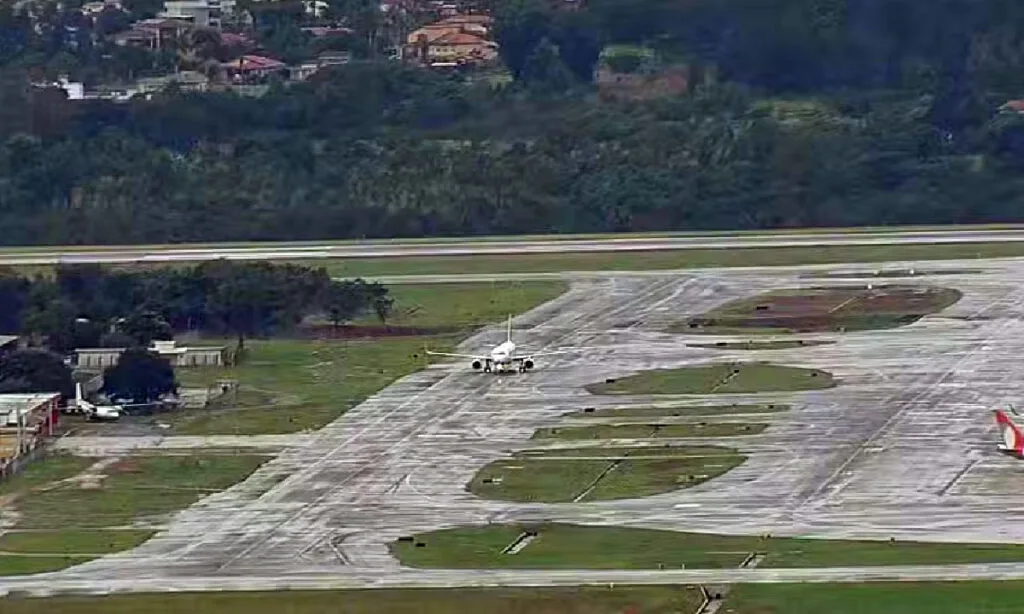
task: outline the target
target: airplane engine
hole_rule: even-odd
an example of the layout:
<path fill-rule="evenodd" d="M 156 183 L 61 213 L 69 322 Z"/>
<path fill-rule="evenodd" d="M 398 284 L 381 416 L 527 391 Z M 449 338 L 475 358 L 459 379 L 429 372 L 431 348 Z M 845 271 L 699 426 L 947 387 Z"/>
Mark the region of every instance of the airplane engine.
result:
<path fill-rule="evenodd" d="M 474 370 L 478 370 L 482 368 L 482 362 L 479 360 L 474 360 L 472 363 L 472 367 Z"/>
<path fill-rule="evenodd" d="M 533 360 L 529 359 L 525 359 L 523 363 L 523 366 L 525 370 L 529 370 L 533 368 L 534 364 Z"/>

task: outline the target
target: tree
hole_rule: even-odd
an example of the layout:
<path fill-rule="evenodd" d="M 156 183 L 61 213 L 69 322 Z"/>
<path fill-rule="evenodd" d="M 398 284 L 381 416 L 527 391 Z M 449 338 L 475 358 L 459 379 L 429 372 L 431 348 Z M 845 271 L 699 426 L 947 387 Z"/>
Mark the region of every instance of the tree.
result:
<path fill-rule="evenodd" d="M 356 316 L 367 308 L 367 294 L 364 282 L 360 280 L 352 281 L 332 281 L 325 292 L 324 301 L 324 307 L 333 325 L 337 328 L 346 321 Z"/>
<path fill-rule="evenodd" d="M 585 83 L 593 82 L 595 68 L 603 47 L 600 33 L 592 17 L 585 11 L 572 11 L 559 14 L 552 38 L 558 49 L 559 55 L 565 65 L 573 74 L 576 78 Z"/>
<path fill-rule="evenodd" d="M 564 92 L 572 86 L 573 77 L 560 57 L 557 49 L 546 37 L 536 47 L 524 66 L 520 77 L 522 82 L 535 91 L 545 93 L 553 93 Z"/>
<path fill-rule="evenodd" d="M 494 25 L 494 34 L 499 47 L 499 53 L 513 77 L 518 80 L 526 66 L 528 60 L 540 42 L 549 34 L 551 18 L 549 5 L 542 0 L 512 0 L 500 3 L 496 9 Z"/>
<path fill-rule="evenodd" d="M 0 358 L 0 390 L 7 392 L 59 392 L 67 398 L 74 396 L 74 384 L 70 369 L 59 354 L 39 349 L 24 349 L 14 351 Z"/>
<path fill-rule="evenodd" d="M 390 295 L 388 289 L 378 283 L 374 283 L 366 286 L 366 293 L 370 307 L 376 315 L 382 324 L 386 324 L 387 320 L 390 316 L 393 310 L 394 300 Z"/>
<path fill-rule="evenodd" d="M 129 348 L 121 356 L 117 364 L 105 370 L 103 392 L 112 398 L 129 398 L 135 403 L 148 403 L 158 399 L 161 395 L 178 391 L 173 368 L 168 361 L 142 348 Z"/>
<path fill-rule="evenodd" d="M 116 329 L 132 340 L 133 345 L 141 347 L 147 347 L 155 340 L 173 340 L 173 332 L 169 323 L 158 313 L 146 310 L 138 310 L 118 321 Z"/>
<path fill-rule="evenodd" d="M 21 330 L 23 313 L 27 305 L 30 286 L 30 282 L 16 273 L 11 269 L 0 269 L 0 333 L 13 334 Z"/>

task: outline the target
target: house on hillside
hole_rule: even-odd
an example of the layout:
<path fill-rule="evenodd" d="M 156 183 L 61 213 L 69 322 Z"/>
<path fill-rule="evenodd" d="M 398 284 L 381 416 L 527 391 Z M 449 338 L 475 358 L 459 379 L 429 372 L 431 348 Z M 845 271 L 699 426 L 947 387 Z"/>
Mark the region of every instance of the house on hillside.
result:
<path fill-rule="evenodd" d="M 428 65 L 474 64 L 492 61 L 497 57 L 497 44 L 490 39 L 491 18 L 487 15 L 455 15 L 420 28 L 410 33 L 407 38 L 404 57 Z"/>
<path fill-rule="evenodd" d="M 114 35 L 113 40 L 119 46 L 132 46 L 156 50 L 170 46 L 175 42 L 186 32 L 196 27 L 191 22 L 178 19 L 153 18 L 139 21 L 133 24 L 130 29 Z"/>
<path fill-rule="evenodd" d="M 264 81 L 271 76 L 277 74 L 285 76 L 288 68 L 283 62 L 263 56 L 253 55 L 243 55 L 236 59 L 222 64 L 224 70 L 230 80 L 234 83 L 256 83 Z"/>

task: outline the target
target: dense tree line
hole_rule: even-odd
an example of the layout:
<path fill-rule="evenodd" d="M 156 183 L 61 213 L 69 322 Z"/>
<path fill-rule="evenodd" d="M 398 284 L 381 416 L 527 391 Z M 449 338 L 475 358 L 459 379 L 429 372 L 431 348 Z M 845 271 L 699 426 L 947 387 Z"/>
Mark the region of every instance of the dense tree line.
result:
<path fill-rule="evenodd" d="M 541 1 L 519 0 L 497 6 L 495 32 L 514 83 L 498 86 L 472 75 L 441 75 L 395 63 L 359 62 L 319 74 L 309 82 L 250 99 L 224 94 L 185 95 L 177 93 L 124 105 L 99 102 L 73 104 L 29 88 L 0 88 L 0 243 L 99 243 L 303 239 L 503 233 L 1010 221 L 1021 221 L 1024 124 L 1019 114 L 998 112 L 1005 100 L 1024 96 L 1024 6 L 1007 0 L 771 0 L 592 0 L 578 11 L 560 11 Z M 686 62 L 692 83 L 687 95 L 622 102 L 597 94 L 591 82 L 600 48 L 607 43 L 641 45 L 655 52 L 658 62 Z"/>
<path fill-rule="evenodd" d="M 170 339 L 175 332 L 194 331 L 237 336 L 240 346 L 247 336 L 272 334 L 293 327 L 310 314 L 325 313 L 338 324 L 364 313 L 374 313 L 383 320 L 389 315 L 392 302 L 386 287 L 360 280 L 332 281 L 323 269 L 265 263 L 238 263 L 220 260 L 203 263 L 189 268 L 129 271 L 112 270 L 96 265 L 59 265 L 53 278 L 38 277 L 30 281 L 9 270 L 0 274 L 0 332 L 23 334 L 34 342 L 61 353 L 82 347 L 146 347 L 155 339 Z"/>

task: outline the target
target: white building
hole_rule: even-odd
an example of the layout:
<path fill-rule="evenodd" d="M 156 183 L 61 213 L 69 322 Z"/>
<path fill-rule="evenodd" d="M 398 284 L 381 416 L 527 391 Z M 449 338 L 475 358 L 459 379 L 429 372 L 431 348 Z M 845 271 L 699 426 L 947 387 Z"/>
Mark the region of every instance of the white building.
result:
<path fill-rule="evenodd" d="M 222 25 L 224 16 L 234 12 L 236 5 L 236 0 L 164 0 L 164 11 L 159 15 L 165 18 L 189 21 L 197 26 L 220 29 Z"/>
<path fill-rule="evenodd" d="M 178 347 L 174 341 L 154 341 L 149 350 L 168 360 L 173 367 L 221 366 L 225 364 L 226 346 Z M 85 348 L 76 350 L 77 362 L 77 367 L 83 369 L 103 369 L 116 365 L 126 348 Z"/>

